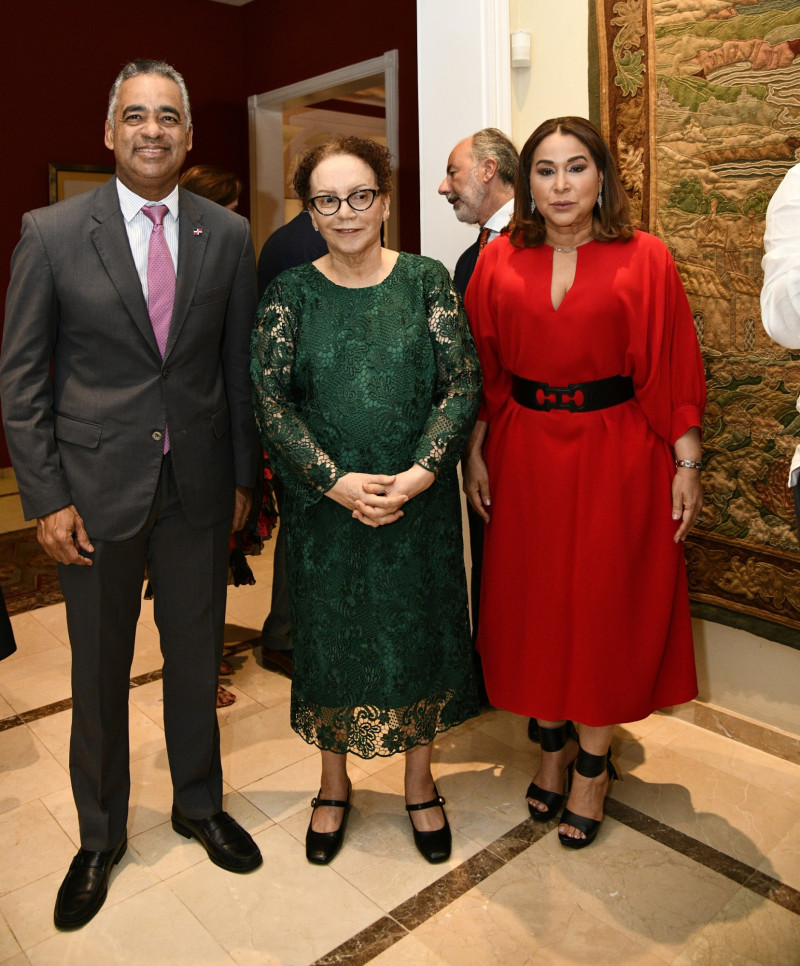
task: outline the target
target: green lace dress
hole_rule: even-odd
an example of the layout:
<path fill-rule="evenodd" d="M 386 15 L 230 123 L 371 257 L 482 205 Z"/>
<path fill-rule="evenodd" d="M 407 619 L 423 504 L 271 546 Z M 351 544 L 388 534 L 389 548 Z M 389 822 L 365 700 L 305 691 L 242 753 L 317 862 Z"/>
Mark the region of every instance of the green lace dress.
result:
<path fill-rule="evenodd" d="M 446 270 L 438 261 L 401 253 L 390 275 L 378 285 L 356 289 L 337 286 L 310 263 L 280 274 L 264 293 L 252 339 L 252 374 L 256 415 L 265 448 L 274 459 L 286 490 L 280 514 L 287 531 L 288 572 L 294 649 L 291 725 L 306 741 L 337 753 L 353 752 L 362 757 L 390 755 L 426 742 L 478 712 L 472 663 L 456 466 L 479 405 L 480 373 L 467 322 Z M 406 504 L 401 520 L 375 529 L 359 522 L 324 493 L 347 471 L 392 474 L 408 469 L 415 462 L 437 474 L 434 484 Z"/>

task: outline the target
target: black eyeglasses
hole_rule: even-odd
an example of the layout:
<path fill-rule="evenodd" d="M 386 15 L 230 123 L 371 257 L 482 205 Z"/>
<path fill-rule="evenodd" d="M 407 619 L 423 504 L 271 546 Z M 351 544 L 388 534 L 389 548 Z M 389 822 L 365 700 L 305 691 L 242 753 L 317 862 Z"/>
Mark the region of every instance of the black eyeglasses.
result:
<path fill-rule="evenodd" d="M 337 212 L 344 200 L 354 211 L 364 211 L 370 208 L 379 192 L 377 189 L 359 189 L 349 194 L 345 199 L 331 194 L 323 194 L 310 199 L 311 203 L 317 212 L 325 216 L 331 216 Z"/>

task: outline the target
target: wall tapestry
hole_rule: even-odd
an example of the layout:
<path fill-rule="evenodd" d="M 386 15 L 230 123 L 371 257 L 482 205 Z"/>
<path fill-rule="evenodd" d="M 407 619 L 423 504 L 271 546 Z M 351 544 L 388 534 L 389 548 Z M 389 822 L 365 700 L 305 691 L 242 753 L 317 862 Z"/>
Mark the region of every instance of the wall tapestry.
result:
<path fill-rule="evenodd" d="M 592 51 L 593 115 L 605 134 L 643 226 L 668 244 L 686 287 L 706 365 L 709 399 L 704 428 L 704 479 L 706 506 L 699 524 L 686 546 L 694 614 L 800 648 L 800 562 L 793 505 L 786 483 L 791 456 L 800 437 L 800 417 L 794 405 L 800 388 L 800 356 L 772 343 L 761 326 L 759 300 L 763 233 L 768 202 L 787 170 L 800 160 L 800 4 L 795 0 L 593 0 L 591 21 L 598 27 Z"/>

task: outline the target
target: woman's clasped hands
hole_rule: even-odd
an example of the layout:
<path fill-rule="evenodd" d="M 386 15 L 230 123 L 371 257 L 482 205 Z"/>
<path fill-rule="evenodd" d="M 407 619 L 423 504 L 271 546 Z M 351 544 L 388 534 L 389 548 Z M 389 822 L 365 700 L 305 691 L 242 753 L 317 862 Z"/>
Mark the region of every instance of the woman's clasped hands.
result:
<path fill-rule="evenodd" d="M 326 495 L 351 511 L 353 518 L 369 526 L 377 527 L 395 522 L 403 516 L 403 506 L 411 499 L 429 487 L 435 479 L 434 474 L 415 463 L 409 470 L 392 475 L 349 472 L 340 477 Z"/>

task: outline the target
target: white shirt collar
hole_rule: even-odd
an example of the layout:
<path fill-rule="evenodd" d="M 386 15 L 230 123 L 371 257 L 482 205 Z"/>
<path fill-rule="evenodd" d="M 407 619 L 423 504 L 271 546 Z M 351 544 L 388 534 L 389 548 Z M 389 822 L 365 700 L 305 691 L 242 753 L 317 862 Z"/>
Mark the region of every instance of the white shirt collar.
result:
<path fill-rule="evenodd" d="M 117 178 L 116 183 L 120 206 L 124 218 L 129 222 L 140 212 L 142 207 L 149 204 L 166 204 L 173 218 L 177 220 L 179 212 L 179 189 L 177 184 L 165 198 L 157 202 L 152 202 L 137 195 Z"/>
<path fill-rule="evenodd" d="M 502 229 L 506 227 L 510 221 L 513 214 L 514 204 L 513 198 L 507 202 L 490 217 L 482 227 L 489 228 L 491 232 L 499 233 Z"/>

